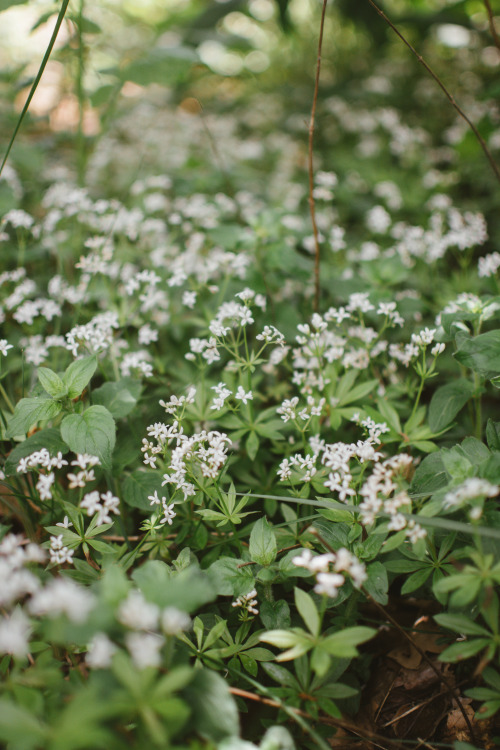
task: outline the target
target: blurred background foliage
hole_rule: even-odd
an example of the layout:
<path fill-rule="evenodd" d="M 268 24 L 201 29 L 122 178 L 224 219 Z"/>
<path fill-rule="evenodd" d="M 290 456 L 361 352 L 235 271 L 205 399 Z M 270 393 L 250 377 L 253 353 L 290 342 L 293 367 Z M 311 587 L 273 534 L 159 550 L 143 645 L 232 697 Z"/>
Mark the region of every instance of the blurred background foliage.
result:
<path fill-rule="evenodd" d="M 38 185 L 41 172 L 57 169 L 58 159 L 74 161 L 80 183 L 106 191 L 110 175 L 123 192 L 148 161 L 171 174 L 182 165 L 177 184 L 180 191 L 187 170 L 199 171 L 199 189 L 232 191 L 267 181 L 267 175 L 287 158 L 289 171 L 305 169 L 308 121 L 312 99 L 321 3 L 317 0 L 228 0 L 224 2 L 185 0 L 72 0 L 56 47 L 31 106 L 28 120 L 12 155 L 12 163 L 26 184 Z M 404 211 L 418 210 L 433 179 L 460 204 L 482 210 L 490 221 L 491 244 L 497 244 L 497 184 L 474 136 L 418 62 L 366 0 L 332 0 L 327 9 L 315 149 L 318 167 L 334 171 L 342 178 L 338 193 L 340 220 L 354 230 L 371 184 L 384 180 L 396 180 L 403 194 Z M 435 70 L 477 126 L 497 158 L 500 150 L 499 78 L 500 57 L 484 0 L 383 0 L 384 11 Z M 41 0 L 26 2 L 0 0 L 0 146 L 5 147 L 48 42 L 60 4 Z M 116 143 L 133 142 L 124 113 L 139 112 L 144 150 L 139 154 L 135 147 L 108 161 L 102 156 Z M 199 120 L 200 141 L 194 144 L 190 160 L 175 159 L 176 134 L 188 118 Z M 237 116 L 239 133 L 247 136 L 247 148 L 233 155 L 227 141 L 231 127 L 218 124 L 220 116 Z M 259 141 L 274 138 L 276 159 L 259 160 Z M 491 0 L 490 7 L 500 30 L 500 1 Z M 397 110 L 398 144 L 389 134 Z M 214 172 L 207 172 L 205 160 L 196 158 L 196 149 L 213 164 Z M 163 148 L 169 160 L 157 157 Z"/>

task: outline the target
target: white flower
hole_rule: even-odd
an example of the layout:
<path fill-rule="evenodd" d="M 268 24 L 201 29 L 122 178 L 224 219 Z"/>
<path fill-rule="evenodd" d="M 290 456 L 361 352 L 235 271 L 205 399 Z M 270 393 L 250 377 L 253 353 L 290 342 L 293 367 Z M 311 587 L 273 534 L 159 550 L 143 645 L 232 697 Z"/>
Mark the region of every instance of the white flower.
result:
<path fill-rule="evenodd" d="M 173 606 L 171 606 L 164 609 L 161 615 L 161 623 L 163 631 L 168 635 L 175 635 L 190 628 L 191 620 L 189 616 L 184 612 Z"/>
<path fill-rule="evenodd" d="M 7 343 L 9 342 L 5 339 L 0 339 L 0 352 L 3 356 L 7 356 L 7 351 L 12 348 L 14 346 Z"/>
<path fill-rule="evenodd" d="M 253 399 L 253 392 L 251 391 L 245 392 L 242 386 L 239 386 L 235 395 L 236 399 L 240 400 L 246 405 L 248 401 Z"/>
<path fill-rule="evenodd" d="M 317 576 L 317 583 L 314 588 L 315 593 L 319 594 L 323 594 L 333 598 L 337 597 L 338 590 L 343 584 L 345 580 L 343 575 L 336 573 L 319 572 Z"/>
<path fill-rule="evenodd" d="M 117 615 L 120 622 L 130 628 L 137 630 L 152 630 L 157 628 L 159 616 L 159 608 L 154 604 L 147 601 L 139 590 L 132 590 L 128 595 L 127 599 L 124 600 L 119 607 Z"/>
<path fill-rule="evenodd" d="M 164 638 L 156 634 L 148 633 L 128 633 L 125 637 L 125 642 L 134 663 L 138 669 L 143 669 L 147 667 L 159 667 L 161 664 L 161 656 L 160 651 L 164 643 Z"/>
<path fill-rule="evenodd" d="M 24 657 L 28 652 L 28 648 L 29 636 L 31 628 L 30 621 L 23 611 L 17 607 L 12 613 L 10 617 L 0 617 L 0 653 L 4 653 L 11 654 L 18 657 Z"/>
<path fill-rule="evenodd" d="M 111 664 L 112 656 L 117 650 L 115 646 L 104 633 L 97 633 L 88 645 L 88 650 L 85 660 L 88 666 L 95 669 L 103 669 L 108 668 Z"/>

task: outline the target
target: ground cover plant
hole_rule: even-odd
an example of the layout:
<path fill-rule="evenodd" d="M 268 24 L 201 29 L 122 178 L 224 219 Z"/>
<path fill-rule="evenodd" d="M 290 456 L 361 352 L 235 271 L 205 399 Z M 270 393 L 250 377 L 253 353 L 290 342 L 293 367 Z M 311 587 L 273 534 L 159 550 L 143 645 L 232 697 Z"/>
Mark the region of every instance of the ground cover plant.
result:
<path fill-rule="evenodd" d="M 500 742 L 499 586 L 500 582 L 500 297 L 498 285 L 500 118 L 495 98 L 500 55 L 494 2 L 386 2 L 382 18 L 370 2 L 323 4 L 261 0 L 225 3 L 80 2 L 0 3 L 0 36 L 5 39 L 0 85 L 3 166 L 0 177 L 0 740 L 8 750 L 146 747 L 199 750 L 289 750 L 307 748 L 495 748 Z M 46 29 L 37 57 L 16 41 L 14 32 L 26 17 L 28 27 Z M 323 33 L 322 68 L 316 66 L 320 29 Z M 424 57 L 426 70 L 404 42 Z"/>

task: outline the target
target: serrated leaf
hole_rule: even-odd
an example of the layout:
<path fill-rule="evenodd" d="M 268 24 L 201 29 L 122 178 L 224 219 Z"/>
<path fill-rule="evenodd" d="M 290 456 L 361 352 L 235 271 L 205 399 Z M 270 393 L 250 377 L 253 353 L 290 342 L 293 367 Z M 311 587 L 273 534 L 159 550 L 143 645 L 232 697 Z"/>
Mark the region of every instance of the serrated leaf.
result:
<path fill-rule="evenodd" d="M 72 399 L 78 397 L 83 391 L 91 379 L 97 367 L 97 359 L 95 355 L 76 360 L 68 366 L 64 374 L 62 379 L 68 390 L 68 397 Z"/>
<path fill-rule="evenodd" d="M 277 545 L 275 535 L 266 518 L 261 518 L 255 524 L 250 535 L 249 546 L 249 553 L 252 560 L 262 565 L 269 565 L 275 560 L 277 553 Z"/>
<path fill-rule="evenodd" d="M 50 398 L 33 397 L 35 398 L 24 398 L 16 405 L 14 413 L 8 424 L 7 437 L 11 438 L 20 435 L 26 434 L 32 426 L 41 421 L 49 420 L 55 418 L 60 412 L 62 408 L 60 403 Z"/>
<path fill-rule="evenodd" d="M 108 382 L 93 392 L 93 403 L 105 406 L 110 412 L 114 418 L 119 419 L 125 417 L 133 410 L 136 405 L 142 389 L 141 383 L 128 378 L 115 382 Z"/>
<path fill-rule="evenodd" d="M 68 389 L 58 374 L 49 368 L 39 367 L 37 372 L 40 383 L 48 395 L 55 399 L 60 399 L 64 397 L 68 394 Z"/>
<path fill-rule="evenodd" d="M 107 468 L 111 467 L 111 459 L 116 437 L 115 421 L 109 411 L 104 406 L 96 405 L 90 407 L 81 414 L 72 414 L 65 417 L 61 424 L 61 434 L 64 440 L 75 453 L 86 453 L 97 456 L 100 460 L 103 467 Z"/>

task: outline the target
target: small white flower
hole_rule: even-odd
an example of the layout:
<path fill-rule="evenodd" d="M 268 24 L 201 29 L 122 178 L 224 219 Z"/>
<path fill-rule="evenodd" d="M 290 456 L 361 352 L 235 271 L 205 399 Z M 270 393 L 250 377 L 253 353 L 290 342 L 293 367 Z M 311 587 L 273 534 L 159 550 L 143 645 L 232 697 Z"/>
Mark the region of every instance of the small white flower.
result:
<path fill-rule="evenodd" d="M 88 650 L 85 660 L 88 666 L 95 669 L 103 669 L 108 668 L 111 664 L 113 654 L 117 651 L 116 647 L 104 633 L 97 633 L 88 645 Z"/>
<path fill-rule="evenodd" d="M 12 348 L 14 346 L 7 343 L 9 342 L 5 339 L 0 339 L 0 352 L 3 356 L 7 356 L 7 351 Z"/>
<path fill-rule="evenodd" d="M 248 400 L 252 400 L 253 398 L 253 392 L 251 391 L 245 392 L 242 386 L 239 386 L 235 395 L 235 398 L 242 401 L 245 406 L 248 402 Z"/>

